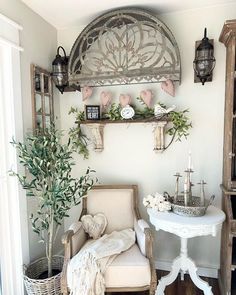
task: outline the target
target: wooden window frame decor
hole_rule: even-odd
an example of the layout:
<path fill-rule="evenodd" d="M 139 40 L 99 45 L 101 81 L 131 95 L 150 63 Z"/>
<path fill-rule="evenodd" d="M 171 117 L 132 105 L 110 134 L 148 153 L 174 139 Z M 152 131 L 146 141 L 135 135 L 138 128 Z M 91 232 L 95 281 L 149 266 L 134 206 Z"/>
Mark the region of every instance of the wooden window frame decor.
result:
<path fill-rule="evenodd" d="M 32 100 L 33 130 L 40 128 L 44 131 L 54 120 L 53 94 L 52 79 L 50 72 L 34 64 L 31 64 L 31 78 Z"/>
<path fill-rule="evenodd" d="M 177 43 L 172 33 L 166 25 L 156 17 L 154 13 L 143 9 L 135 8 L 121 8 L 107 12 L 93 20 L 81 33 L 76 40 L 71 50 L 69 60 L 68 66 L 69 86 L 100 86 L 130 84 L 161 82 L 169 79 L 180 84 L 181 78 L 181 68 L 180 55 Z"/>
<path fill-rule="evenodd" d="M 90 121 L 99 120 L 101 119 L 101 106 L 99 105 L 85 105 L 85 116 L 86 120 Z"/>

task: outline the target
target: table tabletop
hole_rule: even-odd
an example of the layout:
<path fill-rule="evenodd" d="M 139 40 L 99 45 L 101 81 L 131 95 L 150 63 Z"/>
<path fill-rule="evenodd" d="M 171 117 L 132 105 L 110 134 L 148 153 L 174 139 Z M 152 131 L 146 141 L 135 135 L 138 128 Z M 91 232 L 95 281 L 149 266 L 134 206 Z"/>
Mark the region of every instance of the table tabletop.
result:
<path fill-rule="evenodd" d="M 217 230 L 219 230 L 221 225 L 225 219 L 225 213 L 220 209 L 214 206 L 209 206 L 204 216 L 194 217 L 187 217 L 178 215 L 172 212 L 159 212 L 154 209 L 149 208 L 147 211 L 151 222 L 156 228 L 156 230 L 163 230 L 168 232 L 173 233 L 182 237 L 190 238 L 195 236 L 208 235 L 210 234 L 214 236 L 216 235 Z"/>
<path fill-rule="evenodd" d="M 149 208 L 148 211 L 149 216 L 151 216 L 159 220 L 170 222 L 182 224 L 189 224 L 193 225 L 197 224 L 197 225 L 201 224 L 206 225 L 221 223 L 224 221 L 225 217 L 225 213 L 220 209 L 214 206 L 209 206 L 207 210 L 205 215 L 197 217 L 192 217 L 182 216 L 174 213 L 170 211 L 165 212 L 161 212 L 157 211 L 154 209 Z"/>

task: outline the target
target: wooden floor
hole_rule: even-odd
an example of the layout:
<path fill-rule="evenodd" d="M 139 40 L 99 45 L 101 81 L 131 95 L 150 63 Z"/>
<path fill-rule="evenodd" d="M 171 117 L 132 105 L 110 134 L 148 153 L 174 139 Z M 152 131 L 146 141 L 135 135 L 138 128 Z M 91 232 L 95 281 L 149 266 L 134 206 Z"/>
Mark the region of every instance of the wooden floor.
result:
<path fill-rule="evenodd" d="M 165 295 L 203 295 L 204 293 L 199 289 L 195 286 L 188 275 L 185 275 L 185 280 L 181 282 L 180 276 L 181 275 L 179 275 L 175 282 L 168 286 L 165 291 Z M 218 280 L 216 279 L 201 277 L 204 280 L 208 282 L 211 287 L 212 285 L 212 291 L 214 295 L 220 295 L 219 287 L 218 284 Z M 133 293 L 112 293 L 115 295 L 129 295 L 133 294 L 142 295 L 148 295 L 148 292 L 137 292 Z M 161 271 L 157 271 L 157 279 L 167 274 L 169 273 L 167 272 Z"/>

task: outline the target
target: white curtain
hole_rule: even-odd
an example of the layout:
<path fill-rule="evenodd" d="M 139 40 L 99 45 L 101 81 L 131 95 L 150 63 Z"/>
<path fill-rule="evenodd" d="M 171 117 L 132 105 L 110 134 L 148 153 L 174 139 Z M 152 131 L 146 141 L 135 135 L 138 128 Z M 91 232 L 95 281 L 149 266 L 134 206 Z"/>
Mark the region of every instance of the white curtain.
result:
<path fill-rule="evenodd" d="M 9 177 L 8 172 L 12 167 L 15 171 L 18 169 L 16 153 L 14 148 L 9 144 L 13 136 L 18 140 L 22 140 L 23 132 L 21 93 L 20 66 L 20 53 L 23 49 L 19 45 L 19 31 L 23 28 L 6 17 L 0 14 L 0 239 L 1 237 L 0 246 L 1 280 L 2 295 L 24 295 L 24 290 L 22 276 L 23 252 L 22 244 L 29 241 L 22 241 L 22 224 L 21 220 L 22 214 L 22 206 L 26 206 L 26 201 L 24 205 L 24 196 L 20 190 L 19 186 L 15 177 Z M 27 230 L 26 228 L 26 240 L 28 239 Z"/>

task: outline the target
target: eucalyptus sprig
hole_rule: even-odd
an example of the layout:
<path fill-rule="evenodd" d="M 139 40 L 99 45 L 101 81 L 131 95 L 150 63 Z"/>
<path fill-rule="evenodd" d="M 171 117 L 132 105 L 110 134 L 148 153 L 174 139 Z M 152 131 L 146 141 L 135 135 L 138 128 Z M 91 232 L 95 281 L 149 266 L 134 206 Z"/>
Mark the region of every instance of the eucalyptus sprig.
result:
<path fill-rule="evenodd" d="M 140 104 L 144 106 L 144 107 L 140 109 L 135 106 L 133 106 L 133 107 L 135 111 L 135 118 L 138 119 L 145 119 L 150 118 L 148 119 L 154 118 L 154 110 L 153 108 L 149 108 L 142 99 L 141 97 L 136 97 L 136 99 Z"/>
<path fill-rule="evenodd" d="M 121 112 L 121 108 L 120 104 L 116 105 L 115 103 L 112 103 L 109 109 L 103 111 L 102 116 L 103 119 L 106 119 L 114 121 L 116 120 L 120 120 L 122 119 Z"/>
<path fill-rule="evenodd" d="M 166 146 L 166 150 L 172 142 L 176 139 L 176 141 L 181 141 L 182 137 L 183 137 L 187 138 L 189 134 L 189 129 L 192 128 L 192 124 L 193 123 L 189 122 L 189 118 L 185 115 L 190 111 L 186 109 L 187 110 L 176 112 L 178 111 L 171 111 L 168 115 L 172 124 L 172 128 L 171 126 L 166 132 L 168 134 L 171 136 L 172 136 L 170 143 Z"/>
<path fill-rule="evenodd" d="M 142 98 L 139 96 L 140 97 L 136 97 L 137 101 L 142 105 L 146 105 Z"/>
<path fill-rule="evenodd" d="M 135 106 L 133 106 L 134 110 L 135 110 L 135 114 L 134 119 L 141 119 L 154 118 L 154 109 L 152 108 L 150 108 L 146 106 L 142 109 L 139 109 Z"/>
<path fill-rule="evenodd" d="M 69 134 L 72 144 L 74 151 L 76 151 L 80 154 L 83 155 L 84 159 L 87 159 L 89 155 L 89 152 L 87 147 L 89 139 L 88 138 L 83 132 L 81 128 L 81 124 L 85 121 L 85 116 L 84 111 L 78 111 L 78 109 L 76 108 L 71 107 L 69 114 L 75 114 L 75 125 L 69 129 Z"/>

